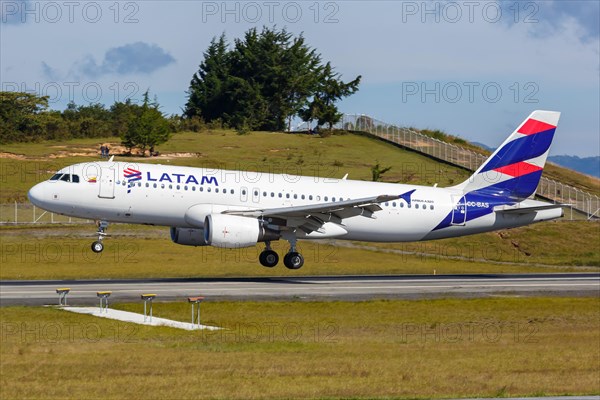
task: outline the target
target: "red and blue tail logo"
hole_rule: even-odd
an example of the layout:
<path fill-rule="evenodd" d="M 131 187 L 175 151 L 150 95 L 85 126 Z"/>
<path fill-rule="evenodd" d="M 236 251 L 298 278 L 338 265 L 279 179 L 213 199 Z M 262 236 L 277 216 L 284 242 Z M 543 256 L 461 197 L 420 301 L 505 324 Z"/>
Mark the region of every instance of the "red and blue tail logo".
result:
<path fill-rule="evenodd" d="M 464 190 L 464 194 L 475 192 L 481 194 L 486 194 L 505 197 L 514 200 L 522 200 L 534 194 L 539 183 L 560 115 L 560 112 L 544 111 L 534 111 L 506 140 L 467 181 L 456 187 Z"/>

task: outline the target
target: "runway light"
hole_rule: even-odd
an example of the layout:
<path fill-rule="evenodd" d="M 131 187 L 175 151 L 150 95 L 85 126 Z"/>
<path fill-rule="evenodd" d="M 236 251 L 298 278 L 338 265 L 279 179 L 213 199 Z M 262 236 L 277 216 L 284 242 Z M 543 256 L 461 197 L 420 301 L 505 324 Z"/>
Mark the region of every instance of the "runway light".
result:
<path fill-rule="evenodd" d="M 108 313 L 108 299 L 112 293 L 111 291 L 101 291 L 97 292 L 97 297 L 99 297 L 100 301 L 100 311 Z"/>
<path fill-rule="evenodd" d="M 156 294 L 143 294 L 142 293 L 141 298 L 144 302 L 144 322 L 146 322 L 148 316 L 147 311 L 147 305 L 149 302 L 149 320 L 151 323 L 153 314 L 152 307 L 152 302 L 153 300 L 156 296 Z"/>
<path fill-rule="evenodd" d="M 188 297 L 188 302 L 191 303 L 192 307 L 192 315 L 191 313 L 192 319 L 192 325 L 197 325 L 199 329 L 200 327 L 200 304 L 204 299 L 204 297 L 200 296 L 196 296 L 198 297 Z M 194 310 L 196 304 L 197 306 L 197 311 L 195 314 Z"/>
<path fill-rule="evenodd" d="M 71 289 L 69 288 L 58 288 L 57 287 L 56 292 L 59 296 L 59 306 L 67 306 L 67 296 Z"/>

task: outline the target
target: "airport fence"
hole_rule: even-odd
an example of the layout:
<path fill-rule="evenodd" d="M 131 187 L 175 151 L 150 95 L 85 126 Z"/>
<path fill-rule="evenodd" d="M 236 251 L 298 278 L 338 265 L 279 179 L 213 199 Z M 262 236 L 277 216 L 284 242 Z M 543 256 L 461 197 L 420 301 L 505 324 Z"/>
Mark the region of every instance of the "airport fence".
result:
<path fill-rule="evenodd" d="M 474 172 L 488 157 L 488 156 L 469 149 L 442 141 L 420 133 L 412 129 L 386 123 L 365 115 L 351 114 L 344 114 L 340 122 L 334 128 L 352 131 L 364 132 L 414 151 L 427 155 L 433 158 Z M 542 176 L 535 194 L 556 203 L 568 204 L 574 209 L 586 215 L 588 220 L 600 218 L 600 197 L 586 192 L 582 190 Z"/>
<path fill-rule="evenodd" d="M 0 224 L 10 224 L 77 224 L 92 223 L 93 221 L 84 219 L 74 218 L 46 211 L 39 208 L 30 203 L 16 203 L 0 204 Z"/>

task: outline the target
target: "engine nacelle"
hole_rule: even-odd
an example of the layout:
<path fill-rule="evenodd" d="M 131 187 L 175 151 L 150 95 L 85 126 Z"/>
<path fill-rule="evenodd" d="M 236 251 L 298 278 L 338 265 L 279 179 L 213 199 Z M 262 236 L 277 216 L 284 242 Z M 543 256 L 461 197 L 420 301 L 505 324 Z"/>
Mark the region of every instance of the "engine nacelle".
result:
<path fill-rule="evenodd" d="M 195 229 L 185 228 L 171 227 L 170 230 L 171 239 L 174 243 L 182 245 L 195 246 L 208 246 L 204 238 L 204 229 Z"/>
<path fill-rule="evenodd" d="M 207 216 L 204 222 L 204 239 L 206 243 L 212 246 L 226 248 L 234 248 L 251 247 L 255 245 L 259 242 L 278 240 L 280 236 L 279 232 L 264 228 L 257 219 L 253 218 L 222 214 L 212 214 Z"/>

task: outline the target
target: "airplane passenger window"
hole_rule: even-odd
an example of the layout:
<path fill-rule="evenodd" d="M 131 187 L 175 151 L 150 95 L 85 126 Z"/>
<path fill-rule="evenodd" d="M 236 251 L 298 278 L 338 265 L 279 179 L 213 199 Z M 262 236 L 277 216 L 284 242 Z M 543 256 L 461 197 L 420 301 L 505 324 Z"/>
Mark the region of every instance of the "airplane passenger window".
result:
<path fill-rule="evenodd" d="M 400 207 L 403 208 L 404 207 L 404 203 L 400 203 Z"/>
<path fill-rule="evenodd" d="M 75 183 L 79 183 L 80 179 L 79 181 L 79 176 L 77 175 L 72 175 L 72 182 Z"/>
<path fill-rule="evenodd" d="M 153 188 L 157 188 L 157 184 L 155 182 L 153 185 Z"/>
<path fill-rule="evenodd" d="M 328 196 L 325 196 L 324 199 L 326 201 L 328 201 Z"/>
<path fill-rule="evenodd" d="M 320 201 L 321 199 L 320 195 L 317 195 L 316 198 L 317 201 Z"/>
<path fill-rule="evenodd" d="M 303 195 L 305 194 L 301 195 L 301 199 L 304 200 L 305 199 L 305 195 Z"/>
<path fill-rule="evenodd" d="M 186 184 L 184 187 L 185 192 L 186 191 L 188 190 L 188 186 Z"/>
<path fill-rule="evenodd" d="M 273 198 L 275 194 L 273 193 L 275 192 L 271 192 L 271 197 Z"/>
<path fill-rule="evenodd" d="M 207 189 L 207 192 L 211 192 L 211 188 L 209 186 Z"/>
<path fill-rule="evenodd" d="M 313 200 L 313 196 L 311 195 L 309 195 L 309 200 Z"/>
<path fill-rule="evenodd" d="M 267 197 L 267 192 L 263 192 L 263 197 Z"/>
<path fill-rule="evenodd" d="M 138 187 L 140 187 L 142 186 L 141 182 L 138 182 L 137 186 L 138 184 Z"/>
<path fill-rule="evenodd" d="M 280 198 L 282 198 L 282 193 L 279 193 L 278 196 Z"/>
<path fill-rule="evenodd" d="M 165 189 L 165 184 L 161 184 L 161 189 Z"/>
<path fill-rule="evenodd" d="M 386 202 L 385 205 L 386 207 L 389 206 L 389 202 Z"/>
<path fill-rule="evenodd" d="M 434 209 L 434 205 L 432 205 L 434 204 L 430 205 L 430 210 L 433 210 Z"/>
<path fill-rule="evenodd" d="M 417 204 L 419 203 L 415 204 L 415 209 L 418 209 L 419 208 L 419 204 Z"/>
<path fill-rule="evenodd" d="M 146 183 L 145 186 L 147 189 L 149 187 L 149 183 Z"/>
<path fill-rule="evenodd" d="M 234 195 L 232 194 L 234 194 L 234 190 L 232 188 L 230 191 L 230 194 Z"/>
<path fill-rule="evenodd" d="M 177 185 L 176 188 L 178 190 L 180 190 L 180 185 Z"/>
<path fill-rule="evenodd" d="M 288 192 L 286 195 L 287 200 L 288 199 L 290 198 L 290 194 Z"/>
<path fill-rule="evenodd" d="M 203 192 L 203 190 L 204 190 L 202 186 L 199 188 L 200 193 L 201 192 Z"/>
<path fill-rule="evenodd" d="M 246 191 L 244 188 L 242 191 L 242 195 L 246 195 Z"/>
<path fill-rule="evenodd" d="M 254 196 L 258 196 L 259 194 L 259 192 L 255 190 L 254 192 Z"/>
<path fill-rule="evenodd" d="M 194 186 L 192 186 L 191 189 L 192 191 L 196 191 L 196 187 Z"/>
<path fill-rule="evenodd" d="M 396 202 L 393 202 L 392 205 L 394 207 L 396 207 Z"/>
<path fill-rule="evenodd" d="M 217 187 L 215 190 L 216 193 L 219 193 L 219 189 Z"/>
<path fill-rule="evenodd" d="M 406 205 L 408 206 L 406 207 L 411 208 L 411 204 L 410 203 Z"/>
<path fill-rule="evenodd" d="M 295 193 L 293 197 L 295 198 L 293 199 L 295 199 L 299 198 L 298 197 L 297 193 L 296 195 Z"/>

